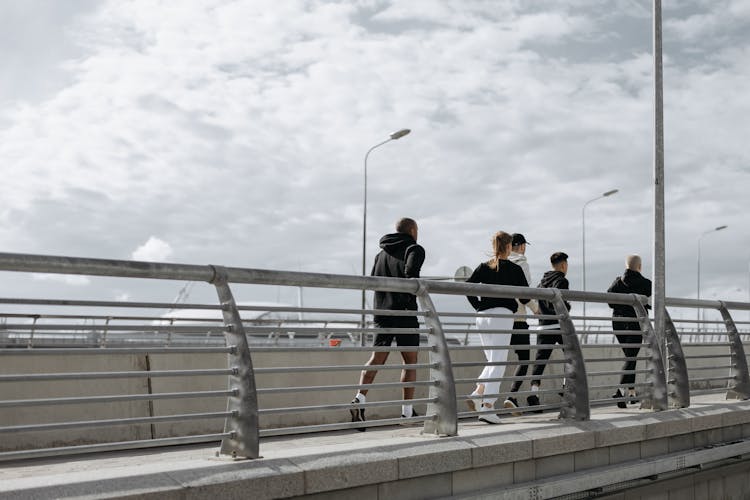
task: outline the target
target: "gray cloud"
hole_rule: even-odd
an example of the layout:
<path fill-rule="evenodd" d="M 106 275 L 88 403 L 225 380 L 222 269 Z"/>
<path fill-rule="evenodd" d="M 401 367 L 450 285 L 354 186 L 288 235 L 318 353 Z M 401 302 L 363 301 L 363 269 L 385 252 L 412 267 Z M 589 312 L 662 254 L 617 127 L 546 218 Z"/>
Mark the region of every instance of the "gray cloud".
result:
<path fill-rule="evenodd" d="M 443 275 L 486 258 L 489 236 L 498 229 L 524 232 L 532 243 L 528 253 L 536 280 L 547 267 L 547 255 L 561 249 L 571 254 L 571 286 L 581 287 L 581 208 L 586 201 L 613 187 L 622 192 L 587 209 L 587 280 L 589 289 L 604 289 L 621 269 L 624 254 L 640 252 L 650 273 L 651 217 L 651 108 L 650 1 L 511 2 L 215 2 L 206 0 L 186 6 L 139 2 L 81 3 L 68 10 L 42 5 L 59 31 L 38 43 L 71 48 L 40 59 L 30 50 L 36 73 L 50 82 L 46 90 L 19 93 L 18 86 L 30 75 L 14 70 L 15 90 L 0 85 L 0 102 L 10 103 L 0 124 L 0 155 L 6 180 L 0 188 L 3 246 L 9 251 L 126 258 L 152 235 L 170 244 L 174 261 L 345 273 L 358 273 L 361 255 L 363 157 L 366 150 L 403 126 L 414 129 L 411 135 L 373 151 L 368 161 L 368 260 L 375 254 L 377 240 L 402 215 L 417 217 L 428 254 L 424 274 Z M 731 282 L 746 288 L 748 234 L 743 233 L 749 156 L 743 147 L 750 100 L 742 90 L 748 78 L 748 11 L 741 2 L 708 3 L 696 1 L 665 8 L 665 67 L 668 255 L 668 294 L 694 295 L 696 243 L 701 232 L 724 222 L 731 226 L 721 237 L 721 263 L 705 263 L 707 288 Z M 730 18 L 720 38 L 711 35 Z M 118 285 L 107 294 L 130 293 Z M 15 47 L 6 40 L 0 52 Z"/>

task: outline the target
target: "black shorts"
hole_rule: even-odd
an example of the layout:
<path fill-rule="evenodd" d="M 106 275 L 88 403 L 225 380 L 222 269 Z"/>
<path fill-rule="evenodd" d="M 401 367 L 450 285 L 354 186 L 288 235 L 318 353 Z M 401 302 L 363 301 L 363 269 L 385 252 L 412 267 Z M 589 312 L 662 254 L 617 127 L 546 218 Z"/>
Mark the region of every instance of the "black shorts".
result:
<path fill-rule="evenodd" d="M 410 334 L 400 334 L 384 333 L 375 335 L 374 346 L 391 346 L 395 338 L 397 346 L 419 346 L 420 342 L 420 336 L 418 333 Z M 398 316 L 382 317 L 375 318 L 375 325 L 379 328 L 418 328 L 419 324 L 417 318 L 412 316 Z"/>

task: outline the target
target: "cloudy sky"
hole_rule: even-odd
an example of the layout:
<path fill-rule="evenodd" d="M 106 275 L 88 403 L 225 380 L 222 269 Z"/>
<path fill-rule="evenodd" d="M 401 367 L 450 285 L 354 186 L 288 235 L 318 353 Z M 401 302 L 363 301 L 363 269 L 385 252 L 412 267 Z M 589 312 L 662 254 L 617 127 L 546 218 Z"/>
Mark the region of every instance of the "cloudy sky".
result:
<path fill-rule="evenodd" d="M 569 253 L 571 288 L 582 288 L 582 208 L 584 203 L 615 187 L 620 193 L 588 205 L 586 212 L 587 289 L 603 291 L 621 270 L 626 253 L 643 254 L 646 275 L 652 270 L 652 103 L 651 2 L 647 0 L 516 0 L 184 1 L 7 0 L 0 3 L 0 239 L 3 251 L 353 274 L 360 273 L 364 153 L 396 130 L 410 127 L 412 134 L 374 150 L 368 161 L 368 268 L 379 239 L 401 215 L 417 218 L 427 255 L 423 275 L 452 275 L 461 264 L 473 267 L 488 256 L 490 235 L 499 229 L 526 234 L 533 280 L 537 282 L 553 250 Z M 750 156 L 746 148 L 750 108 L 750 0 L 667 0 L 663 1 L 667 258 L 667 295 L 695 297 L 698 240 L 702 233 L 725 223 L 729 228 L 702 238 L 702 296 L 747 300 L 750 234 L 744 221 L 750 209 L 747 193 Z M 6 277 L 0 286 L 3 295 L 129 298 L 138 295 L 132 284 L 38 276 L 32 281 Z M 288 290 L 266 298 L 291 302 Z"/>

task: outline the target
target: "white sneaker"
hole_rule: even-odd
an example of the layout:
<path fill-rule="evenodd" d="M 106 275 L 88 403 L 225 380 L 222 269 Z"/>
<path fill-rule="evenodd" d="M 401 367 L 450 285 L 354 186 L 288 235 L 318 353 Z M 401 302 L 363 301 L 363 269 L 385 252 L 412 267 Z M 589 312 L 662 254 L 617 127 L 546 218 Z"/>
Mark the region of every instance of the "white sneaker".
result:
<path fill-rule="evenodd" d="M 501 419 L 493 412 L 491 408 L 489 408 L 482 406 L 481 408 L 482 414 L 478 416 L 478 420 L 485 422 L 489 424 L 501 424 Z"/>

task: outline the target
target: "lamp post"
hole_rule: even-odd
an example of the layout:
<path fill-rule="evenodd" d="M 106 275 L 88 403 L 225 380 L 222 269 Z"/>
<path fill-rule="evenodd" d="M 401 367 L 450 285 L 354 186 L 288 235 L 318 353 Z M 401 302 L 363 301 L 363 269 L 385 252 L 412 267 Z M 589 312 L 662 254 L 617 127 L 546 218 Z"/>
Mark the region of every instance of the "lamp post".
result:
<path fill-rule="evenodd" d="M 701 267 L 701 242 L 704 236 L 717 231 L 720 231 L 727 228 L 727 225 L 722 225 L 710 230 L 703 232 L 700 236 L 698 240 L 697 265 L 697 299 L 700 300 L 701 291 L 700 289 Z M 698 307 L 697 310 L 697 321 L 698 319 L 697 328 L 700 333 L 701 327 L 700 321 L 702 308 Z"/>
<path fill-rule="evenodd" d="M 582 210 L 582 255 L 583 277 L 583 291 L 586 291 L 586 252 L 585 223 L 585 208 L 591 203 L 600 199 L 616 194 L 619 190 L 617 189 L 612 189 L 595 198 L 592 199 L 584 203 Z M 584 300 L 583 305 L 583 328 L 585 331 L 586 325 L 586 303 Z"/>
<path fill-rule="evenodd" d="M 409 134 L 412 131 L 409 129 L 402 129 L 390 134 L 389 138 L 371 147 L 364 156 L 364 181 L 363 218 L 362 258 L 362 276 L 366 276 L 366 242 L 367 220 L 367 161 L 370 154 L 373 150 L 391 141 L 399 139 Z M 365 329 L 365 291 L 363 288 L 361 299 L 362 314 L 361 319 L 362 328 Z M 361 344 L 364 345 L 364 331 L 361 338 Z"/>

